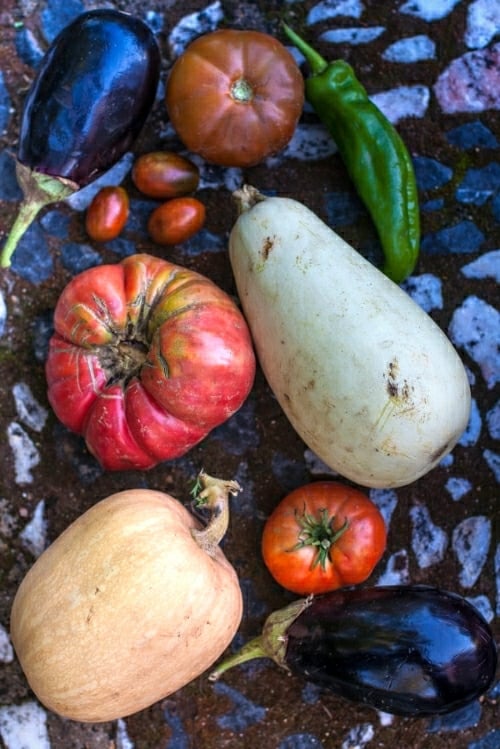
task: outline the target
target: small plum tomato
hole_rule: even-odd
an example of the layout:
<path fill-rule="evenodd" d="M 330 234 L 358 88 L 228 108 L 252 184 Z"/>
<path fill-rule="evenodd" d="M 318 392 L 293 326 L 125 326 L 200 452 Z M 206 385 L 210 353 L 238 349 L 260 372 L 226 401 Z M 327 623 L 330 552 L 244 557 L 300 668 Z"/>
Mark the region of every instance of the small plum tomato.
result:
<path fill-rule="evenodd" d="M 156 244 L 168 245 L 179 244 L 189 239 L 201 229 L 205 221 L 206 210 L 204 204 L 195 198 L 189 197 L 179 197 L 163 203 L 154 210 L 149 219 L 147 228 L 150 236 Z"/>
<path fill-rule="evenodd" d="M 95 241 L 102 242 L 114 239 L 121 233 L 127 221 L 129 213 L 129 199 L 126 190 L 120 186 L 108 186 L 100 189 L 93 198 L 87 210 L 85 221 L 85 227 L 88 234 Z"/>
<path fill-rule="evenodd" d="M 386 528 L 384 520 L 376 505 L 364 494 L 356 489 L 334 481 L 318 481 L 299 487 L 286 496 L 276 507 L 265 523 L 262 539 L 262 555 L 269 572 L 280 585 L 288 590 L 302 595 L 324 593 L 345 586 L 359 584 L 367 579 L 382 556 L 386 547 Z"/>
<path fill-rule="evenodd" d="M 193 192 L 197 189 L 199 182 L 199 170 L 196 164 L 177 153 L 164 151 L 156 151 L 139 155 L 132 168 L 132 180 L 139 191 L 152 198 L 165 199 L 180 197 Z"/>

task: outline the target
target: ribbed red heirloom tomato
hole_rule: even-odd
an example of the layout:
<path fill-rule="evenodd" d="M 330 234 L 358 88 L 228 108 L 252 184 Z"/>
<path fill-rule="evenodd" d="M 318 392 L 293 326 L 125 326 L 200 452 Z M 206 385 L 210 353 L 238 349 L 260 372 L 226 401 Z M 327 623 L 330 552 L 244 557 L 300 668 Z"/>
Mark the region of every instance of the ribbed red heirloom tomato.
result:
<path fill-rule="evenodd" d="M 386 546 L 386 528 L 384 520 L 376 505 L 364 494 L 356 489 L 333 481 L 318 481 L 299 487 L 286 496 L 277 506 L 266 521 L 262 538 L 262 553 L 265 564 L 276 581 L 285 588 L 299 594 L 324 593 L 344 586 L 358 584 L 367 579 L 382 556 Z"/>
<path fill-rule="evenodd" d="M 54 316 L 55 334 L 51 337 L 46 367 L 49 400 L 57 416 L 66 427 L 84 436 L 89 449 L 107 470 L 147 469 L 162 461 L 180 456 L 238 410 L 250 392 L 255 375 L 255 358 L 247 324 L 233 300 L 209 279 L 195 272 L 147 254 L 131 256 L 116 264 L 92 267 L 74 277 L 64 289 L 57 303 Z"/>
<path fill-rule="evenodd" d="M 222 166 L 246 167 L 256 164 L 283 148 L 291 139 L 303 109 L 304 97 L 304 80 L 299 68 L 290 52 L 273 36 L 253 30 L 222 29 L 201 36 L 194 40 L 176 61 L 171 70 L 166 89 L 166 106 L 172 124 L 185 146 L 208 161 Z"/>

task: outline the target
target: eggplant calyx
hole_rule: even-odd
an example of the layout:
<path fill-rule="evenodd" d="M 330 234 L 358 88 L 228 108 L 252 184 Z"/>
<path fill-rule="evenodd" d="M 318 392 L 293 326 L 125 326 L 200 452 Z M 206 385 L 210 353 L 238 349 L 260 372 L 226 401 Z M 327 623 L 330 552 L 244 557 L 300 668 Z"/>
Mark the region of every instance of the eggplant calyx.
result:
<path fill-rule="evenodd" d="M 229 495 L 237 495 L 242 489 L 236 481 L 218 479 L 211 476 L 202 470 L 198 475 L 196 483 L 191 493 L 195 500 L 197 506 L 209 509 L 212 515 L 206 527 L 201 530 L 194 528 L 191 532 L 195 541 L 209 556 L 214 557 L 221 541 L 227 531 L 229 523 Z"/>
<path fill-rule="evenodd" d="M 217 681 L 222 674 L 233 667 L 253 659 L 262 657 L 271 658 L 279 666 L 288 670 L 286 662 L 287 640 L 287 631 L 293 623 L 311 604 L 313 599 L 312 595 L 306 598 L 295 601 L 285 607 L 270 614 L 264 624 L 261 634 L 248 642 L 235 654 L 226 658 L 209 674 L 208 679 L 213 682 Z"/>
<path fill-rule="evenodd" d="M 11 265 L 11 258 L 21 238 L 32 223 L 42 208 L 49 204 L 65 199 L 80 189 L 79 185 L 63 177 L 56 177 L 36 171 L 17 161 L 16 166 L 16 173 L 19 184 L 23 192 L 24 198 L 20 205 L 17 216 L 1 252 L 0 259 L 0 267 L 7 268 Z"/>
<path fill-rule="evenodd" d="M 299 513 L 296 509 L 295 514 L 296 520 L 300 530 L 297 543 L 290 550 L 292 553 L 308 546 L 312 546 L 317 550 L 312 565 L 313 570 L 319 564 L 324 571 L 328 561 L 331 561 L 330 553 L 331 549 L 347 529 L 349 525 L 347 518 L 344 522 L 338 529 L 334 530 L 335 515 L 329 517 L 326 508 L 322 508 L 319 512 L 317 517 L 305 512 Z"/>

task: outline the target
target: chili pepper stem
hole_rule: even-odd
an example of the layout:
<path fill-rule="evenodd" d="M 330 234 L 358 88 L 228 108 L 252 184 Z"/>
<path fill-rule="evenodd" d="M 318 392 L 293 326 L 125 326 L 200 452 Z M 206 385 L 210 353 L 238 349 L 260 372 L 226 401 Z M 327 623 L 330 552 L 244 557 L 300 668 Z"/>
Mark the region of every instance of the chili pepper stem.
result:
<path fill-rule="evenodd" d="M 12 256 L 21 238 L 32 223 L 42 208 L 51 203 L 56 202 L 68 197 L 79 189 L 78 185 L 68 180 L 47 175 L 33 170 L 21 163 L 16 162 L 16 172 L 18 181 L 23 191 L 24 198 L 20 205 L 17 216 L 1 252 L 0 259 L 0 268 L 10 268 Z"/>
<path fill-rule="evenodd" d="M 308 598 L 300 599 L 269 615 L 264 624 L 261 634 L 247 643 L 235 654 L 224 659 L 210 674 L 208 679 L 213 682 L 217 681 L 222 674 L 233 667 L 254 659 L 262 657 L 270 658 L 281 667 L 286 668 L 287 631 L 290 626 L 311 603 L 314 597 L 310 596 Z"/>
<path fill-rule="evenodd" d="M 285 23 L 283 23 L 283 28 L 286 34 L 292 42 L 303 55 L 311 69 L 312 75 L 320 75 L 328 66 L 328 62 L 315 50 L 309 45 Z"/>
<path fill-rule="evenodd" d="M 197 543 L 209 556 L 213 557 L 222 539 L 226 533 L 229 523 L 229 495 L 237 495 L 242 489 L 236 481 L 228 481 L 215 478 L 201 470 L 197 480 L 201 491 L 197 491 L 196 498 L 197 505 L 208 508 L 211 512 L 211 517 L 207 526 L 203 530 L 193 529 L 191 534 Z"/>

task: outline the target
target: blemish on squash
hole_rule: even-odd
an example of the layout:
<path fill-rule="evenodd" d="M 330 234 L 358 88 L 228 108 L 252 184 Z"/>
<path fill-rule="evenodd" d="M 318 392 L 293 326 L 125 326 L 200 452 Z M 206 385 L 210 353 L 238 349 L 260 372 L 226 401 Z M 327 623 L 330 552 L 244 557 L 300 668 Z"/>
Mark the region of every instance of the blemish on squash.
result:
<path fill-rule="evenodd" d="M 261 250 L 261 255 L 263 256 L 264 260 L 268 260 L 267 259 L 274 246 L 274 241 L 271 237 L 267 236 L 264 240 Z"/>

